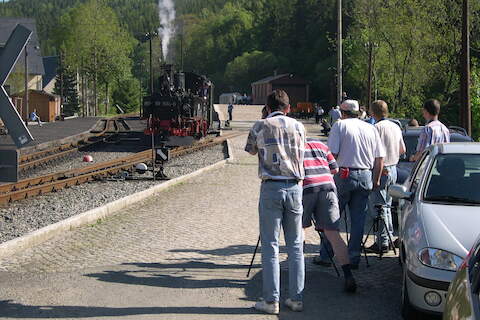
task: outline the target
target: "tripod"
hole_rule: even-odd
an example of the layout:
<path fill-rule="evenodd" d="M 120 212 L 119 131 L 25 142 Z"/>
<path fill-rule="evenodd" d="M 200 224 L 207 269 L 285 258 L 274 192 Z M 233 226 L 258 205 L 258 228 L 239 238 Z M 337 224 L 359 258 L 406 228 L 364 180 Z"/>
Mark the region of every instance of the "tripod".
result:
<path fill-rule="evenodd" d="M 367 266 L 368 267 L 370 266 L 365 246 L 369 236 L 379 231 L 382 225 L 387 231 L 388 240 L 389 244 L 393 249 L 396 256 L 397 253 L 393 241 L 389 232 L 388 233 L 388 228 L 385 220 L 383 216 L 383 209 L 392 207 L 384 205 L 379 205 L 375 205 L 375 207 L 377 214 L 373 221 L 371 226 L 361 246 L 363 250 Z M 382 245 L 380 237 L 376 235 L 376 239 L 377 247 L 379 248 L 378 259 L 382 260 L 383 254 Z"/>

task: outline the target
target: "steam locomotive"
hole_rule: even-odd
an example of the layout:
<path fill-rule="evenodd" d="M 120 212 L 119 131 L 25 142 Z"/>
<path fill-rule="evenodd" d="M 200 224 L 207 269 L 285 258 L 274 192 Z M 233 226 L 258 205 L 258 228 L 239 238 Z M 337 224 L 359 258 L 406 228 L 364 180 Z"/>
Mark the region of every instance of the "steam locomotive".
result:
<path fill-rule="evenodd" d="M 152 95 L 143 97 L 143 102 L 142 115 L 147 120 L 147 127 L 144 132 L 147 136 L 154 136 L 156 143 L 167 145 L 182 145 L 190 143 L 194 139 L 199 139 L 206 136 L 210 127 L 212 127 L 213 117 L 213 85 L 209 79 L 204 76 L 196 74 L 192 72 L 177 72 L 172 65 L 165 65 L 158 80 L 158 84 L 154 90 Z"/>

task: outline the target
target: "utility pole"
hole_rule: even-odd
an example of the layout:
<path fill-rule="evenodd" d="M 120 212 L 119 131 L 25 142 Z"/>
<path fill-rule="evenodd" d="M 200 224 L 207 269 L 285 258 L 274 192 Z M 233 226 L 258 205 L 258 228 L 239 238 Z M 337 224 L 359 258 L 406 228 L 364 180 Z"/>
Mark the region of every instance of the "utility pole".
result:
<path fill-rule="evenodd" d="M 462 37 L 461 73 L 461 121 L 463 126 L 467 131 L 470 136 L 472 134 L 471 111 L 470 83 L 471 85 L 470 77 L 470 47 L 469 4 L 469 0 L 463 0 L 463 14 Z"/>
<path fill-rule="evenodd" d="M 369 62 L 368 65 L 368 104 L 367 106 L 368 110 L 371 106 L 372 102 L 372 81 L 373 75 L 372 77 L 373 65 L 373 43 L 369 41 L 367 45 L 368 47 Z"/>
<path fill-rule="evenodd" d="M 337 25 L 338 23 L 337 30 L 337 105 L 340 105 L 342 100 L 343 86 L 343 61 L 342 37 L 343 39 L 342 32 L 342 0 L 338 0 L 338 9 L 337 7 L 338 12 Z"/>

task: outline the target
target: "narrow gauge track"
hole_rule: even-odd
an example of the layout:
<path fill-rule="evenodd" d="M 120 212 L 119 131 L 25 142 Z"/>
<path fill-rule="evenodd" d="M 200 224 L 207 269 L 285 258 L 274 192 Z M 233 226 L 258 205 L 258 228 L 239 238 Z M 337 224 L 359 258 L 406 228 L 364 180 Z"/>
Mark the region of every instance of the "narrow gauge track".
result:
<path fill-rule="evenodd" d="M 129 131 L 129 127 L 123 119 L 114 118 L 112 119 L 102 119 L 98 125 L 99 129 L 91 131 L 92 136 L 76 142 L 54 147 L 49 149 L 29 154 L 22 155 L 20 156 L 19 171 L 27 170 L 49 162 L 58 159 L 65 157 L 77 151 L 82 148 L 96 144 L 111 136 L 120 133 L 122 126 L 125 131 Z"/>
<path fill-rule="evenodd" d="M 110 161 L 85 167 L 46 175 L 20 181 L 15 183 L 0 185 L 0 204 L 5 204 L 16 201 L 43 194 L 57 191 L 65 188 L 95 180 L 99 178 L 115 174 L 123 170 L 129 169 L 140 162 L 147 162 L 152 160 L 152 150 L 150 149 L 135 154 Z M 175 148 L 171 152 L 171 157 L 177 157 L 223 143 L 227 140 L 243 134 L 244 133 L 233 133 L 224 136 L 208 139 L 192 146 Z"/>

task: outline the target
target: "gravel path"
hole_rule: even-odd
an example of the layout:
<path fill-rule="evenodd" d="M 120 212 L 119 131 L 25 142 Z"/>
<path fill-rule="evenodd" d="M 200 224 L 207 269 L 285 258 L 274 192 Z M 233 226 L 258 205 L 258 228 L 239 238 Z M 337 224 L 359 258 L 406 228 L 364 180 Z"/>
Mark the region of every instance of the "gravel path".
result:
<path fill-rule="evenodd" d="M 95 182 L 81 185 L 42 196 L 13 203 L 5 207 L 0 207 L 0 243 L 10 240 L 49 225 L 129 195 L 146 189 L 162 182 L 144 181 L 112 182 Z M 168 177 L 173 178 L 187 174 L 209 165 L 225 159 L 225 146 L 216 146 L 195 153 L 172 159 L 164 169 Z M 108 159 L 100 160 L 100 153 L 93 157 L 98 161 L 107 161 Z M 71 162 L 64 163 L 67 169 Z M 108 153 L 104 157 L 116 156 Z M 122 156 L 127 154 L 122 152 Z"/>

